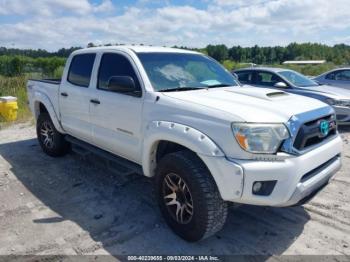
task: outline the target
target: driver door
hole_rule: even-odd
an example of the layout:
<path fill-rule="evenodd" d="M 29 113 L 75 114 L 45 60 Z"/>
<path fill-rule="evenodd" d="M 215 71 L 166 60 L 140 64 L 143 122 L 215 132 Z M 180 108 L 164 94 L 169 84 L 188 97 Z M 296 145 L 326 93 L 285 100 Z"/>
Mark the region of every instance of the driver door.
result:
<path fill-rule="evenodd" d="M 101 54 L 99 69 L 98 69 L 95 95 L 91 101 L 90 114 L 92 125 L 94 139 L 94 143 L 99 147 L 110 152 L 128 159 L 135 162 L 139 163 L 140 159 L 141 143 L 141 133 L 143 100 L 139 78 L 133 65 L 130 58 L 123 54 L 115 52 Z M 109 90 L 108 85 L 109 79 L 114 76 L 130 76 L 134 81 L 138 92 L 127 94 Z"/>

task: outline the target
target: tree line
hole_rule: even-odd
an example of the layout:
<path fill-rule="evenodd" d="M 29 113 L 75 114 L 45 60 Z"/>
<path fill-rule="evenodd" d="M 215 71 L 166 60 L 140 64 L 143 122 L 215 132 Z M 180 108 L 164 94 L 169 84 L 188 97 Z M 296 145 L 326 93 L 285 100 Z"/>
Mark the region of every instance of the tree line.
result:
<path fill-rule="evenodd" d="M 292 43 L 285 47 L 278 46 L 272 47 L 260 47 L 256 45 L 252 47 L 248 47 L 234 46 L 230 48 L 224 45 L 208 45 L 203 51 L 207 53 L 210 56 L 219 61 L 231 60 L 236 62 L 243 63 L 268 64 L 280 64 L 288 60 L 325 60 L 336 65 L 341 65 L 350 64 L 350 45 L 341 44 L 330 46 L 314 43 L 306 43 L 300 44 L 296 43 Z"/>
<path fill-rule="evenodd" d="M 350 45 L 342 44 L 331 46 L 315 43 L 304 43 L 300 44 L 296 43 L 292 43 L 287 46 L 261 47 L 257 45 L 250 47 L 246 47 L 236 46 L 228 47 L 222 44 L 216 45 L 208 45 L 204 48 L 191 48 L 184 46 L 173 46 L 179 48 L 195 50 L 205 53 L 219 61 L 223 61 L 228 59 L 233 61 L 242 63 L 271 64 L 281 63 L 287 60 L 326 60 L 338 65 L 350 63 Z M 41 49 L 24 49 L 0 47 L 0 56 L 7 55 L 12 56 L 17 55 L 22 56 L 26 56 L 34 58 L 43 57 L 68 57 L 71 52 L 83 48 L 79 47 L 62 48 L 53 52 Z M 88 43 L 87 47 L 91 47 L 96 46 L 92 43 Z M 110 46 L 112 44 L 106 44 L 106 46 Z"/>
<path fill-rule="evenodd" d="M 277 65 L 287 60 L 325 60 L 330 63 L 326 66 L 343 65 L 350 64 L 350 45 L 341 44 L 330 46 L 314 43 L 306 43 L 300 44 L 296 43 L 292 43 L 287 46 L 263 47 L 256 46 L 250 47 L 233 46 L 229 48 L 225 45 L 209 45 L 204 48 L 190 48 L 182 46 L 173 46 L 179 48 L 195 50 L 206 54 L 223 63 L 227 68 L 231 69 L 240 66 L 239 63 L 250 63 L 270 65 Z M 66 59 L 72 52 L 81 48 L 81 47 L 62 48 L 53 52 L 41 49 L 24 49 L 0 47 L 0 75 L 9 76 L 13 76 L 36 73 L 43 77 L 58 77 L 61 75 Z M 327 68 L 319 68 L 313 72 L 314 68 L 309 67 L 304 72 L 316 73 Z M 96 46 L 90 42 L 87 47 L 91 47 Z"/>
<path fill-rule="evenodd" d="M 13 55 L 2 55 L 0 58 L 0 75 L 10 77 L 23 75 L 27 73 L 32 75 L 36 73 L 41 77 L 60 77 L 62 73 L 66 58 L 54 56 L 50 57 L 37 57 L 35 58 L 27 56 Z"/>
<path fill-rule="evenodd" d="M 33 58 L 46 57 L 62 57 L 66 58 L 67 57 L 74 51 L 82 48 L 83 47 L 78 47 L 62 48 L 56 51 L 51 52 L 43 49 L 26 49 L 12 48 L 0 47 L 0 56 L 8 55 L 9 56 L 25 56 Z"/>

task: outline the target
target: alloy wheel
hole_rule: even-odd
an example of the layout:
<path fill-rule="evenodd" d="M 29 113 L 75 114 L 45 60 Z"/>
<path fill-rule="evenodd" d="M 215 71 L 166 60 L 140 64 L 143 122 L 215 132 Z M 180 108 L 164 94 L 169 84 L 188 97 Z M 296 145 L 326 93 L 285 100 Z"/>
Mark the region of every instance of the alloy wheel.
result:
<path fill-rule="evenodd" d="M 50 123 L 46 122 L 43 122 L 40 130 L 40 134 L 42 139 L 43 144 L 48 148 L 53 148 L 54 144 L 53 140 L 54 138 L 54 132 L 53 128 Z"/>
<path fill-rule="evenodd" d="M 188 224 L 191 220 L 193 216 L 193 201 L 190 190 L 186 183 L 179 175 L 172 173 L 166 175 L 163 181 L 163 186 L 164 202 L 167 207 L 169 212 L 176 221 L 181 224 Z"/>

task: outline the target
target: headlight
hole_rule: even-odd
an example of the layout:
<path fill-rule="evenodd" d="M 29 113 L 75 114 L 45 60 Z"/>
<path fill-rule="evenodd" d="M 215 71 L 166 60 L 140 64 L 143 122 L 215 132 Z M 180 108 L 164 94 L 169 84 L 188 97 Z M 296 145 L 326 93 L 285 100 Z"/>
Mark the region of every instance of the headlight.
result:
<path fill-rule="evenodd" d="M 232 123 L 232 127 L 235 138 L 239 145 L 245 150 L 252 153 L 276 153 L 279 148 L 281 144 L 285 139 L 289 138 L 289 133 L 287 128 L 284 124 L 246 123 Z"/>

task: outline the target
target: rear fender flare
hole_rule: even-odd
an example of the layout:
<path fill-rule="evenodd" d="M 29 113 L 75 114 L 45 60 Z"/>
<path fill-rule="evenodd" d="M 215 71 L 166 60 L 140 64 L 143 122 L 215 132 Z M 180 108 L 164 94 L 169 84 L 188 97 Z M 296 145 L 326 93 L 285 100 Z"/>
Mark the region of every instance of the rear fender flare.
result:
<path fill-rule="evenodd" d="M 54 125 L 57 130 L 61 133 L 65 133 L 61 125 L 57 115 L 51 102 L 47 95 L 44 94 L 40 92 L 35 92 L 34 98 L 35 100 L 34 105 L 35 119 L 37 120 L 39 116 L 40 112 L 40 103 L 44 105 L 47 110 Z"/>

